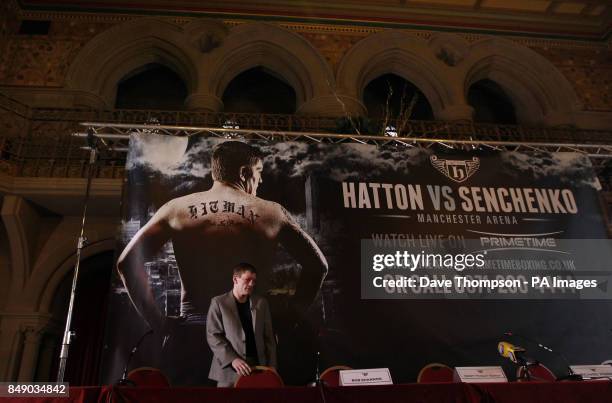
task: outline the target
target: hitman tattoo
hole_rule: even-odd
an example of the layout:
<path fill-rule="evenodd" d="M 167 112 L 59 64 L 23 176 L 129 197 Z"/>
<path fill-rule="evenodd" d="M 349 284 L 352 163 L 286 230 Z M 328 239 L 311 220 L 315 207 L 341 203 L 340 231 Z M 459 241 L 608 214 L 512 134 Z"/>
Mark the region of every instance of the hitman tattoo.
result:
<path fill-rule="evenodd" d="M 254 224 L 260 216 L 253 210 L 248 208 L 243 205 L 236 205 L 236 203 L 223 200 L 214 200 L 216 201 L 202 202 L 197 205 L 191 205 L 187 206 L 189 215 L 191 219 L 196 219 L 200 217 L 203 217 L 209 214 L 224 213 L 236 215 L 248 221 L 252 224 Z"/>

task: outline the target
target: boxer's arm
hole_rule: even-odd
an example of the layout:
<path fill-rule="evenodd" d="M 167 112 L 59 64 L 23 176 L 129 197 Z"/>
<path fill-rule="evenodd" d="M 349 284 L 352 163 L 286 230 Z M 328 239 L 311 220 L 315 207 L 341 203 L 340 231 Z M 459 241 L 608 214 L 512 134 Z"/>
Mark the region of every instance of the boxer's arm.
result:
<path fill-rule="evenodd" d="M 327 273 L 328 269 L 328 265 L 325 257 L 313 239 L 306 233 L 282 206 L 282 226 L 279 235 L 279 241 L 283 246 L 302 267 L 299 280 L 296 286 L 295 301 L 300 310 L 305 311 L 311 304 L 316 296 Z"/>
<path fill-rule="evenodd" d="M 264 298 L 263 302 L 264 308 L 263 310 L 264 314 L 264 337 L 266 360 L 267 360 L 266 365 L 277 369 L 277 360 L 276 341 L 273 328 L 271 314 L 268 303 Z"/>
<path fill-rule="evenodd" d="M 145 269 L 145 263 L 154 257 L 171 236 L 171 230 L 168 224 L 170 208 L 167 204 L 160 208 L 147 224 L 138 231 L 125 248 L 119 257 L 117 263 L 117 268 L 124 285 L 134 306 L 139 313 L 156 332 L 164 333 L 165 318 L 157 306 Z"/>

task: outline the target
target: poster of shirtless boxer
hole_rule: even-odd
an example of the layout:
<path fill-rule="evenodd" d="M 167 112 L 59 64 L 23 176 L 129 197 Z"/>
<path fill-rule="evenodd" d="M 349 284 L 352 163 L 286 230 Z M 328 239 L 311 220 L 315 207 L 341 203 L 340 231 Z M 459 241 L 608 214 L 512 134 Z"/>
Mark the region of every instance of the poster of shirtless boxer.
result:
<path fill-rule="evenodd" d="M 523 241 L 533 234 L 555 234 L 548 237 L 591 239 L 607 237 L 597 196 L 597 183 L 586 158 L 577 154 L 531 154 L 410 148 L 402 146 L 377 147 L 359 144 L 309 144 L 302 142 L 272 142 L 138 134 L 131 139 L 118 251 L 117 274 L 113 280 L 101 381 L 112 383 L 119 379 L 133 346 L 150 328 L 154 331 L 145 337 L 130 362 L 130 369 L 142 366 L 159 367 L 175 385 L 210 385 L 207 376 L 212 355 L 205 341 L 206 315 L 210 299 L 231 289 L 231 269 L 237 262 L 248 262 L 258 268 L 257 292 L 269 299 L 278 344 L 279 370 L 286 384 L 302 385 L 314 380 L 316 369 L 341 364 L 357 368 L 390 367 L 396 383 L 413 381 L 420 368 L 431 361 L 452 365 L 506 365 L 494 348 L 507 329 L 549 343 L 572 359 L 588 362 L 612 355 L 607 331 L 612 325 L 612 305 L 605 299 L 609 293 L 600 285 L 601 300 L 581 300 L 568 295 L 560 299 L 493 298 L 449 299 L 445 296 L 403 298 L 368 298 L 362 288 L 362 240 L 400 246 L 435 239 L 477 238 L 495 242 L 520 234 Z M 555 370 L 562 374 L 565 363 L 558 355 L 535 351 Z"/>

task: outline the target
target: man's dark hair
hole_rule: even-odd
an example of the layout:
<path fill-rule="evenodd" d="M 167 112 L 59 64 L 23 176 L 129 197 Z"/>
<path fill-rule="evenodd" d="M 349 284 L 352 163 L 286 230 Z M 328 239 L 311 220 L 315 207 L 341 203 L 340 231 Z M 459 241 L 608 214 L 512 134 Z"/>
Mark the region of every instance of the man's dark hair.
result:
<path fill-rule="evenodd" d="M 263 154 L 259 149 L 241 141 L 226 141 L 217 145 L 213 148 L 211 166 L 213 180 L 230 183 L 237 183 L 240 179 L 240 166 L 251 166 L 263 159 Z"/>
<path fill-rule="evenodd" d="M 248 263 L 242 262 L 238 264 L 233 268 L 233 275 L 239 276 L 239 277 L 245 272 L 250 272 L 256 274 L 257 272 L 255 267 Z"/>

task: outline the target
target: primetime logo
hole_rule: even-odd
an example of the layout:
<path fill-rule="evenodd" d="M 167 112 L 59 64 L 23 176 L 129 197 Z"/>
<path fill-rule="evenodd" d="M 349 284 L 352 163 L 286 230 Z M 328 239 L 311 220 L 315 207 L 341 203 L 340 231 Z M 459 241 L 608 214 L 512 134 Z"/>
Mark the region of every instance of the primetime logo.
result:
<path fill-rule="evenodd" d="M 458 183 L 463 182 L 473 175 L 480 168 L 480 158 L 474 157 L 470 160 L 452 160 L 440 159 L 435 155 L 431 155 L 430 160 L 431 164 L 441 173 L 450 179 Z"/>

